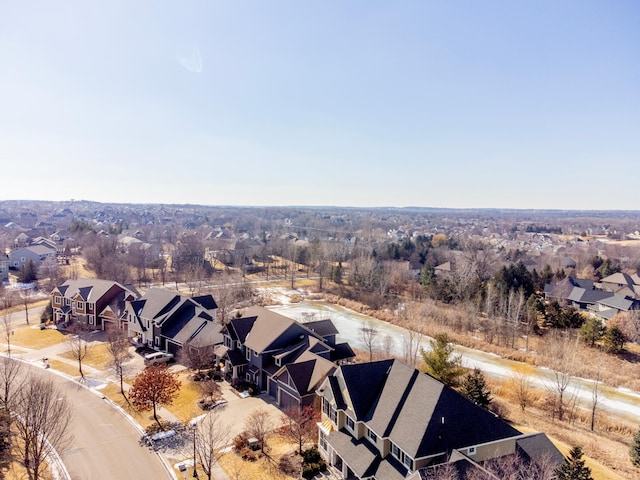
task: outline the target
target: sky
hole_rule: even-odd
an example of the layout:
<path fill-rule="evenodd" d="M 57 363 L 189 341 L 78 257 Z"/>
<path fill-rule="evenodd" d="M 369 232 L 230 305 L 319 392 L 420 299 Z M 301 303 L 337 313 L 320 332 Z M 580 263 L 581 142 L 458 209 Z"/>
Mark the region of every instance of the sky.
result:
<path fill-rule="evenodd" d="M 421 206 L 427 207 L 640 210 L 640 2 L 635 0 L 497 1 L 374 0 L 148 1 L 44 1 L 0 2 L 0 199 L 86 200 L 126 203 L 182 203 L 210 205 Z"/>

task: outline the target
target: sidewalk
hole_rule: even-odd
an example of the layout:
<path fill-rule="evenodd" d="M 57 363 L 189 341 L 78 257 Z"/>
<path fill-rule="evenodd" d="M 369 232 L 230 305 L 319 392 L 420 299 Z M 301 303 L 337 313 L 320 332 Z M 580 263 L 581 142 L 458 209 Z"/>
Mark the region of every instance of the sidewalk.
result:
<path fill-rule="evenodd" d="M 77 371 L 78 365 L 77 360 L 67 358 L 61 355 L 70 350 L 69 342 L 63 342 L 40 349 L 36 349 L 20 346 L 15 346 L 20 352 L 11 355 L 45 369 L 44 357 L 48 359 L 49 365 L 52 360 L 74 367 Z M 162 442 L 156 445 L 156 453 L 162 457 L 167 466 L 181 458 L 183 462 L 188 462 L 192 465 L 193 456 L 191 431 L 187 429 L 179 431 L 174 442 Z M 75 376 L 51 368 L 55 373 L 63 375 L 98 393 L 103 385 L 110 383 L 117 383 L 113 372 L 95 368 L 83 362 L 82 368 L 85 375 L 85 380 L 81 381 L 78 371 Z M 180 419 L 167 408 L 160 406 L 157 411 L 160 418 L 167 422 L 182 425 Z M 240 399 L 231 386 L 225 382 L 220 383 L 223 398 L 229 402 Z M 144 367 L 141 357 L 134 353 L 130 364 L 132 376 L 136 374 Z M 216 480 L 231 480 L 217 463 L 214 467 L 213 476 Z M 135 420 L 109 399 L 110 404 L 122 414 L 128 417 L 132 423 L 136 424 Z M 244 398 L 241 403 L 245 407 L 251 407 L 253 402 L 246 402 Z M 100 343 L 100 336 L 96 334 L 96 340 L 91 339 L 90 343 Z M 124 383 L 125 393 L 130 389 L 131 385 Z M 237 419 L 231 416 L 230 421 L 237 425 Z M 189 477 L 193 470 L 189 467 Z M 180 474 L 175 478 L 181 478 Z"/>

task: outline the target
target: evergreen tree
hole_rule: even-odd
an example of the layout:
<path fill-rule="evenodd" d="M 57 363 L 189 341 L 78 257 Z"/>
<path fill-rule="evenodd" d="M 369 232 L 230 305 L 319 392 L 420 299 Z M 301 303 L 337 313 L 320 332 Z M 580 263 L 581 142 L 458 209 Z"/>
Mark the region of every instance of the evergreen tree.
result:
<path fill-rule="evenodd" d="M 604 334 L 605 330 L 604 326 L 602 324 L 601 320 L 595 317 L 590 317 L 582 326 L 579 331 L 580 337 L 585 343 L 591 347 L 594 347 L 596 342 L 600 340 Z"/>
<path fill-rule="evenodd" d="M 626 340 L 625 336 L 621 330 L 619 329 L 617 325 L 613 325 L 607 329 L 604 335 L 603 340 L 606 351 L 610 353 L 620 353 L 623 351 Z"/>
<path fill-rule="evenodd" d="M 631 460 L 634 466 L 640 467 L 640 429 L 634 434 L 633 438 L 629 453 Z"/>
<path fill-rule="evenodd" d="M 575 446 L 569 451 L 569 456 L 565 458 L 565 462 L 556 469 L 557 480 L 593 480 L 591 476 L 591 469 L 585 466 L 585 462 L 582 458 L 583 454 L 581 447 Z"/>
<path fill-rule="evenodd" d="M 29 283 L 34 282 L 37 278 L 37 267 L 31 258 L 19 272 L 18 275 L 18 281 L 21 283 Z"/>
<path fill-rule="evenodd" d="M 465 371 L 461 366 L 461 356 L 454 353 L 454 348 L 449 339 L 446 333 L 438 333 L 430 343 L 431 350 L 427 351 L 420 349 L 424 364 L 424 371 L 448 385 L 453 386 L 457 385 L 458 377 Z"/>
<path fill-rule="evenodd" d="M 491 393 L 487 388 L 485 378 L 482 372 L 479 368 L 475 368 L 474 370 L 465 376 L 462 386 L 462 393 L 468 398 L 476 404 L 482 407 L 487 408 L 491 402 Z"/>

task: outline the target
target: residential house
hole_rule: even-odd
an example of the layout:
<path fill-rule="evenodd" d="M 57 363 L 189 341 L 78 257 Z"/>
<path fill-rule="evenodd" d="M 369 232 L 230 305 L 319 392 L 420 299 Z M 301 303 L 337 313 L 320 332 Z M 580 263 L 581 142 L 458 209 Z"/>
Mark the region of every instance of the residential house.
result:
<path fill-rule="evenodd" d="M 13 248 L 19 248 L 27 246 L 30 242 L 30 238 L 26 233 L 22 232 L 14 239 L 13 246 Z"/>
<path fill-rule="evenodd" d="M 8 282 L 8 278 L 9 266 L 10 263 L 8 255 L 4 252 L 0 252 L 0 282 Z"/>
<path fill-rule="evenodd" d="M 611 319 L 615 314 L 640 308 L 640 298 L 630 294 L 637 288 L 640 292 L 640 287 L 635 285 L 633 276 L 621 273 L 617 273 L 603 279 L 600 283 L 596 283 L 592 280 L 568 277 L 554 284 L 546 284 L 544 291 L 546 300 L 555 300 L 562 304 L 567 304 L 597 317 L 604 321 Z"/>
<path fill-rule="evenodd" d="M 53 319 L 56 324 L 66 325 L 76 322 L 80 322 L 96 329 L 123 328 L 126 324 L 126 303 L 138 297 L 138 293 L 131 287 L 126 287 L 117 282 L 107 280 L 82 278 L 75 280 L 68 280 L 61 285 L 54 288 L 51 293 L 51 299 L 53 310 Z"/>
<path fill-rule="evenodd" d="M 166 351 L 178 356 L 184 347 L 200 349 L 212 347 L 223 342 L 222 327 L 216 320 L 217 304 L 211 295 L 207 295 L 192 297 L 184 297 L 175 292 L 159 288 L 151 288 L 140 298 L 127 302 L 128 327 L 130 337 L 135 337 L 136 343 L 158 350 Z"/>
<path fill-rule="evenodd" d="M 596 302 L 595 306 L 591 309 L 591 313 L 605 322 L 609 320 L 619 313 L 640 309 L 640 300 L 621 295 L 611 295 Z"/>
<path fill-rule="evenodd" d="M 634 277 L 622 272 L 618 272 L 601 279 L 600 284 L 602 289 L 614 293 L 618 295 L 627 296 L 640 299 L 640 284 L 635 283 Z M 636 272 L 635 279 L 638 276 Z"/>
<path fill-rule="evenodd" d="M 280 407 L 304 406 L 315 402 L 315 390 L 329 373 L 335 369 L 337 364 L 351 360 L 355 355 L 347 343 L 336 343 L 337 330 L 330 320 L 301 323 L 262 307 L 252 307 L 243 311 L 242 317 L 231 319 L 223 328 L 224 344 L 216 348 L 215 354 L 225 373 L 232 382 L 245 381 L 255 384 L 259 390 L 264 391 L 273 396 Z"/>
<path fill-rule="evenodd" d="M 516 453 L 519 442 L 527 437 L 488 411 L 474 404 L 463 396 L 434 378 L 397 360 L 392 359 L 367 363 L 342 365 L 322 383 L 317 392 L 322 402 L 322 420 L 319 424 L 319 448 L 327 463 L 337 470 L 344 479 L 364 479 L 397 480 L 420 477 L 414 474 L 421 469 L 451 461 L 455 452 L 476 462 Z M 557 459 L 563 458 L 552 446 L 546 446 Z"/>
<path fill-rule="evenodd" d="M 10 268 L 20 270 L 31 261 L 35 264 L 36 268 L 45 260 L 49 258 L 56 258 L 57 252 L 55 248 L 52 248 L 46 245 L 32 245 L 30 246 L 15 249 L 9 252 Z"/>
<path fill-rule="evenodd" d="M 545 284 L 544 289 L 544 294 L 545 300 L 550 301 L 555 300 L 561 303 L 566 303 L 574 287 L 578 287 L 587 290 L 593 290 L 595 281 L 588 279 L 584 279 L 568 276 L 558 282 L 554 283 Z"/>
<path fill-rule="evenodd" d="M 514 462 L 521 465 L 521 472 L 526 472 L 527 478 L 535 478 L 542 472 L 548 473 L 564 462 L 563 456 L 544 433 L 523 434 L 515 439 L 515 449 L 514 453 L 499 457 L 499 464 L 507 464 Z M 408 480 L 418 480 L 439 478 L 438 473 L 444 473 L 443 478 L 450 478 L 455 471 L 457 480 L 475 479 L 494 480 L 503 480 L 502 472 L 495 473 L 491 468 L 476 460 L 459 450 L 454 449 L 449 456 L 448 461 L 444 464 L 432 465 L 421 469 L 408 476 Z M 447 467 L 453 467 L 454 472 L 449 469 L 447 474 Z"/>

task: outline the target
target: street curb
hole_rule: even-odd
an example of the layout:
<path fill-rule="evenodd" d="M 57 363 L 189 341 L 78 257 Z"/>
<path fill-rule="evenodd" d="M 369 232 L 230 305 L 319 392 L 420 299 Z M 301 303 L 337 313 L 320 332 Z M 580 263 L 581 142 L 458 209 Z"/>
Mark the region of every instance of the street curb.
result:
<path fill-rule="evenodd" d="M 50 372 L 62 377 L 73 382 L 79 386 L 98 396 L 104 400 L 113 408 L 118 412 L 142 435 L 145 433 L 143 428 L 126 412 L 118 405 L 95 388 L 84 385 L 73 377 L 65 373 L 50 368 L 46 368 L 38 363 L 37 361 L 32 361 L 15 358 L 17 360 Z M 159 458 L 161 462 L 173 480 L 178 480 L 177 476 L 172 468 L 167 461 L 161 454 L 154 450 L 155 455 Z M 55 453 L 58 458 L 60 463 L 64 466 L 61 459 L 56 451 Z"/>

